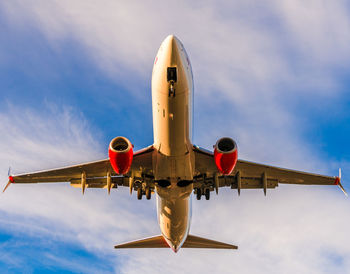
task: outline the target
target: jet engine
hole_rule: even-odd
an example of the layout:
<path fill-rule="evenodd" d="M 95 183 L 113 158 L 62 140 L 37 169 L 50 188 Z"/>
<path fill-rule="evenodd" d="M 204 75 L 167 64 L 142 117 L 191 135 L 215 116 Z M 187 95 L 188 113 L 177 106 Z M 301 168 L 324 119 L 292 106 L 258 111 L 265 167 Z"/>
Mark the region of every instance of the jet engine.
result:
<path fill-rule="evenodd" d="M 109 149 L 109 156 L 110 162 L 114 170 L 117 174 L 126 174 L 129 170 L 131 166 L 133 158 L 133 147 L 129 140 L 127 138 L 123 137 L 116 137 L 110 142 Z"/>
<path fill-rule="evenodd" d="M 226 175 L 230 174 L 233 170 L 237 162 L 238 156 L 237 146 L 235 141 L 230 138 L 226 137 L 225 137 L 218 140 L 214 147 L 214 160 L 217 168 L 219 172 L 225 175 Z"/>

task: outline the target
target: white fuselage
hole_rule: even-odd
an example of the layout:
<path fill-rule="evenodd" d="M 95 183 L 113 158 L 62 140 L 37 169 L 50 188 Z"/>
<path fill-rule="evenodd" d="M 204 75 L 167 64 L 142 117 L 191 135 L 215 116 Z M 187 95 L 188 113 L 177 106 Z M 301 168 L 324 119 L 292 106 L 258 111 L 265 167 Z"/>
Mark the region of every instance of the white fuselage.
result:
<path fill-rule="evenodd" d="M 175 36 L 170 35 L 162 43 L 155 59 L 152 75 L 152 103 L 153 115 L 154 147 L 157 151 L 153 159 L 153 166 L 155 181 L 160 183 L 156 185 L 158 220 L 162 234 L 169 245 L 176 251 L 178 250 L 186 239 L 189 231 L 191 215 L 191 195 L 193 188 L 194 159 L 191 140 L 192 134 L 192 120 L 193 88 L 192 71 L 188 56 L 181 42 Z"/>

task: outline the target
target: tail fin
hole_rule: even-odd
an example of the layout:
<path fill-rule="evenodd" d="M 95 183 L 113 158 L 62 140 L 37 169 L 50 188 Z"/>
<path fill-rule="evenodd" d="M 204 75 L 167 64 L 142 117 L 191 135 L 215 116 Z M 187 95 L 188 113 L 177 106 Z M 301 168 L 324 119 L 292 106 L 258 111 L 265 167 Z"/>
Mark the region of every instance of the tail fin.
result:
<path fill-rule="evenodd" d="M 188 235 L 182 247 L 183 248 L 202 248 L 225 249 L 238 249 L 237 246 L 225 243 L 207 239 L 191 235 Z M 127 248 L 164 248 L 169 247 L 162 235 L 158 235 L 160 236 L 155 236 L 139 240 L 129 242 L 121 244 L 115 246 L 116 249 Z"/>

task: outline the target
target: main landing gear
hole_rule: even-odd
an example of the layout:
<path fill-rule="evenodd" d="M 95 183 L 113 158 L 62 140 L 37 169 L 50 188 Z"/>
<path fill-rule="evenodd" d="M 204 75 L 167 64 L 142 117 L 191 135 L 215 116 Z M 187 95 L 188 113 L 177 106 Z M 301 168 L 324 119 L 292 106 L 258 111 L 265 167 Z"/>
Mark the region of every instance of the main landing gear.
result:
<path fill-rule="evenodd" d="M 196 190 L 196 196 L 197 200 L 201 200 L 201 196 L 204 195 L 207 201 L 208 200 L 210 199 L 210 189 L 208 188 L 206 188 L 203 192 L 202 189 L 198 188 Z"/>
<path fill-rule="evenodd" d="M 149 187 L 146 187 L 145 192 L 146 199 L 149 200 L 151 199 L 151 191 Z"/>
<path fill-rule="evenodd" d="M 150 200 L 151 198 L 151 191 L 150 187 L 146 187 L 143 191 L 142 187 L 139 187 L 137 190 L 137 199 L 140 200 L 141 200 L 143 195 L 145 195 L 147 200 Z"/>
<path fill-rule="evenodd" d="M 211 190 L 207 189 L 205 191 L 205 196 L 206 200 L 209 200 L 210 198 L 210 191 Z"/>
<path fill-rule="evenodd" d="M 202 193 L 200 192 L 202 192 L 201 189 L 197 189 L 196 195 L 197 199 L 198 200 L 202 199 L 201 198 Z"/>

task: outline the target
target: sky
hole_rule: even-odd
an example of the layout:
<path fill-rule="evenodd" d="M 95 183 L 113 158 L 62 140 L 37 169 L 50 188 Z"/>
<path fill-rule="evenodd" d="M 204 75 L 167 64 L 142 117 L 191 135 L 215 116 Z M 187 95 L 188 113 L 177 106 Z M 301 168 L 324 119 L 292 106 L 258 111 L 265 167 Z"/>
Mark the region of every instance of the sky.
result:
<path fill-rule="evenodd" d="M 161 43 L 167 35 L 174 34 L 182 41 L 190 58 L 194 75 L 194 143 L 209 150 L 221 136 L 229 136 L 236 140 L 240 158 L 247 160 L 311 172 L 336 176 L 341 167 L 344 187 L 350 191 L 350 91 L 350 7 L 348 1 L 279 0 L 264 2 L 254 0 L 218 1 L 145 1 L 73 0 L 0 1 L 0 180 L 5 187 L 9 165 L 14 174 L 62 166 L 106 158 L 109 141 L 116 136 L 126 136 L 138 149 L 152 144 L 151 74 L 154 58 Z M 350 202 L 337 187 L 280 186 L 264 195 L 262 190 L 244 190 L 239 198 L 235 190 L 222 189 L 208 201 L 193 201 L 192 234 L 239 245 L 238 251 L 181 249 L 176 255 L 170 250 L 113 250 L 114 244 L 158 234 L 155 199 L 139 201 L 124 189 L 113 190 L 109 197 L 106 190 L 87 190 L 85 194 L 67 184 L 43 184 L 39 185 L 11 185 L 0 198 L 0 273 L 166 273 L 219 273 L 350 273 Z"/>

